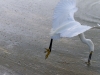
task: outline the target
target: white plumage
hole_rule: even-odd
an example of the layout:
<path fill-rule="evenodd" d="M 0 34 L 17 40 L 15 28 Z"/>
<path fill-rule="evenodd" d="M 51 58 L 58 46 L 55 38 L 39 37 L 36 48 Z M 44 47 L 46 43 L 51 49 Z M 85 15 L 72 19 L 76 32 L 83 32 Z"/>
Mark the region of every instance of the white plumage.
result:
<path fill-rule="evenodd" d="M 90 29 L 91 29 L 95 28 L 100 29 L 100 25 L 92 27 L 86 25 L 82 25 L 74 19 L 74 13 L 78 10 L 76 6 L 76 0 L 61 0 L 58 4 L 54 11 L 53 20 L 53 25 L 51 31 L 51 41 L 49 47 L 49 49 L 46 49 L 46 58 L 47 58 L 51 51 L 53 39 L 58 39 L 64 37 L 70 38 L 78 35 L 81 41 L 89 46 L 90 52 L 87 64 L 90 65 L 90 62 L 92 54 L 94 50 L 94 45 L 93 43 L 90 39 L 86 39 L 84 33 L 86 31 Z"/>
<path fill-rule="evenodd" d="M 77 36 L 77 35 L 82 33 L 90 29 L 91 27 L 92 29 L 92 27 L 84 25 L 81 25 L 79 22 L 75 21 L 74 17 L 74 13 L 79 9 L 76 7 L 76 0 L 61 0 L 58 4 L 54 11 L 53 20 L 53 25 L 51 31 L 51 35 L 53 39 L 58 39 L 62 37 L 72 37 Z"/>

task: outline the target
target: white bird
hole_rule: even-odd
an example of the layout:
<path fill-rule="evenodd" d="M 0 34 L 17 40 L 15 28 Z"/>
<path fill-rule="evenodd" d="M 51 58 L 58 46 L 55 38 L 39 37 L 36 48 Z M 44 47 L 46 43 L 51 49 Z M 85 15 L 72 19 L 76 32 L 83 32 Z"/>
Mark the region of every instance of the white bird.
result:
<path fill-rule="evenodd" d="M 50 45 L 48 49 L 46 49 L 45 53 L 47 53 L 45 57 L 45 58 L 49 58 L 48 57 L 51 51 L 53 39 L 55 39 L 53 40 L 59 39 L 63 37 L 70 38 L 75 36 L 79 36 L 79 37 L 83 43 L 87 44 L 89 46 L 90 52 L 87 64 L 90 65 L 90 62 L 92 54 L 94 50 L 94 46 L 93 42 L 89 39 L 86 39 L 84 33 L 86 31 L 93 28 L 100 28 L 99 24 L 97 27 L 93 27 L 85 25 L 82 25 L 74 19 L 74 14 L 78 9 L 76 6 L 76 0 L 61 0 L 58 4 L 54 11 L 53 20 L 53 25 L 51 31 L 51 38 Z"/>

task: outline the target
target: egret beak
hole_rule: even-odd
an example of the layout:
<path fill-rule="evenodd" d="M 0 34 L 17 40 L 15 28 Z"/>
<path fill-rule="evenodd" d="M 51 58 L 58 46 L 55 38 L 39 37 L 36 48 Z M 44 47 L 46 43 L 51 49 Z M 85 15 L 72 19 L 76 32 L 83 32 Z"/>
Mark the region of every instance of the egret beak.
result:
<path fill-rule="evenodd" d="M 93 51 L 91 51 L 89 55 L 88 62 L 85 63 L 89 66 L 91 65 L 90 61 L 92 56 Z"/>

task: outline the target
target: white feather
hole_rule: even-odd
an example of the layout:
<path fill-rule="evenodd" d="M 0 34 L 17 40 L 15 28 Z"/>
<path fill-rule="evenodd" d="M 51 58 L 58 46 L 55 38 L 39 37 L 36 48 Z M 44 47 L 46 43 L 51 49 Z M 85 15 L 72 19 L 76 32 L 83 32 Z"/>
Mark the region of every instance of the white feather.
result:
<path fill-rule="evenodd" d="M 53 25 L 51 31 L 51 35 L 53 39 L 58 39 L 62 37 L 72 37 L 77 36 L 77 35 L 86 31 L 90 29 L 91 28 L 93 27 L 81 25 L 79 22 L 75 21 L 74 16 L 74 14 L 77 10 L 76 4 L 76 0 L 61 0 L 58 4 L 54 11 L 53 20 Z"/>

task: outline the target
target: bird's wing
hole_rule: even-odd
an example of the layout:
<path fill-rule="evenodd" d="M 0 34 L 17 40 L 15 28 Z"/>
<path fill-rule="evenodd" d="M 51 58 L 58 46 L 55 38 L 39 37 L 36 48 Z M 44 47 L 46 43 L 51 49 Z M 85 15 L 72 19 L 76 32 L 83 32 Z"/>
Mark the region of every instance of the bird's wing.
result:
<path fill-rule="evenodd" d="M 62 26 L 61 26 L 54 30 L 53 28 L 51 31 L 51 35 L 53 39 L 58 39 L 62 37 L 69 37 L 70 38 L 78 35 L 79 34 L 80 34 L 92 28 L 92 27 L 85 25 L 80 25 L 80 23 L 75 21 L 71 22 L 70 22 Z"/>
<path fill-rule="evenodd" d="M 67 23 L 71 21 L 74 21 L 74 14 L 77 10 L 76 4 L 76 0 L 61 0 L 58 4 L 54 11 L 53 20 L 53 29 L 59 28 L 57 27 L 64 25 L 62 24 Z"/>
<path fill-rule="evenodd" d="M 77 10 L 76 4 L 76 0 L 61 0 L 58 4 L 54 11 L 53 20 L 53 26 L 51 30 L 51 37 L 54 39 L 58 39 L 62 37 L 72 37 L 77 36 L 77 35 L 82 33 L 92 28 L 93 27 L 81 25 L 80 23 L 74 20 L 74 14 Z"/>

